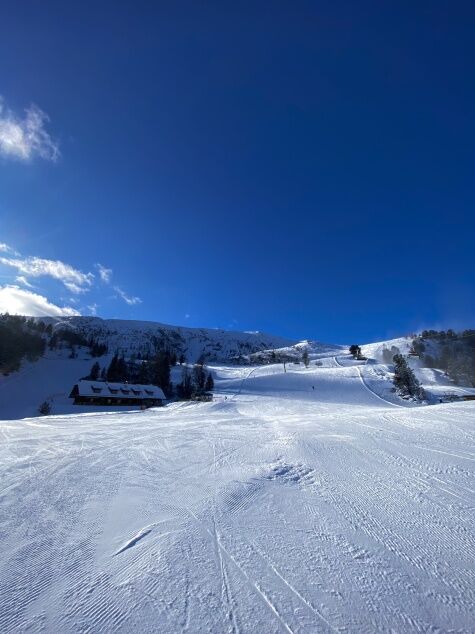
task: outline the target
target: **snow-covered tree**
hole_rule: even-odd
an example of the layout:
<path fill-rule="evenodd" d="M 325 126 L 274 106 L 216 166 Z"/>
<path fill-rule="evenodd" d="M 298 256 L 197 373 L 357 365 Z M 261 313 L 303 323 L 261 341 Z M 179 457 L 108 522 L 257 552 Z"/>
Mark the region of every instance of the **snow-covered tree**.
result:
<path fill-rule="evenodd" d="M 413 371 L 409 366 L 404 356 L 400 354 L 396 354 L 394 357 L 394 377 L 393 381 L 398 393 L 402 396 L 408 396 L 420 400 L 424 399 L 424 393 L 422 388 Z"/>

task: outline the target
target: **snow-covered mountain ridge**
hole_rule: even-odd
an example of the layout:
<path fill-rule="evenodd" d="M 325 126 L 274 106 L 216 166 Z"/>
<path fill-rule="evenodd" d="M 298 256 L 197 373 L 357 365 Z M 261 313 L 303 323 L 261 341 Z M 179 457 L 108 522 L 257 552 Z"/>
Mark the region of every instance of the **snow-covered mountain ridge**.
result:
<path fill-rule="evenodd" d="M 54 330 L 72 330 L 82 335 L 87 339 L 91 338 L 100 343 L 107 343 L 110 352 L 117 351 L 125 356 L 138 355 L 146 356 L 164 348 L 172 349 L 179 354 L 183 353 L 189 362 L 195 361 L 202 353 L 207 360 L 215 362 L 226 361 L 263 350 L 294 345 L 296 342 L 286 338 L 258 332 L 229 331 L 221 329 L 193 328 L 163 324 L 159 322 L 106 319 L 95 317 L 65 317 L 57 318 L 47 317 L 40 319 L 47 324 L 51 323 Z"/>

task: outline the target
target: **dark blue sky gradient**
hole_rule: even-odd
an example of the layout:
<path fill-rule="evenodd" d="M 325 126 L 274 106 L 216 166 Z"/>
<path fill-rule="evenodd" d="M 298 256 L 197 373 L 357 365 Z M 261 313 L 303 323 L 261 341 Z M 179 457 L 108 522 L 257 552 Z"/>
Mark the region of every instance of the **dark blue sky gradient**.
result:
<path fill-rule="evenodd" d="M 261 330 L 294 337 L 341 342 L 375 340 L 425 327 L 474 326 L 475 298 L 474 216 L 475 102 L 475 4 L 468 2 L 196 2 L 0 3 L 0 93 L 16 112 L 34 102 L 50 116 L 49 130 L 61 143 L 61 159 L 54 164 L 38 160 L 27 165 L 6 160 L 0 163 L 0 238 L 24 253 L 63 260 L 86 272 L 98 261 L 114 269 L 114 278 L 144 302 L 131 307 L 113 300 L 105 293 L 94 296 L 100 316 L 147 319 L 185 325 Z M 52 302 L 65 293 L 49 290 Z"/>

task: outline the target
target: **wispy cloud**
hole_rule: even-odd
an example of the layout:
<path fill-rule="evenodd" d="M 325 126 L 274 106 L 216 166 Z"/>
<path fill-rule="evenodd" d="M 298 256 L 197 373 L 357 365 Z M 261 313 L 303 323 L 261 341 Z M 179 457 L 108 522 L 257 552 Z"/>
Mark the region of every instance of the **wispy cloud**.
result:
<path fill-rule="evenodd" d="M 18 314 L 32 316 L 73 316 L 81 314 L 76 310 L 69 306 L 62 307 L 58 306 L 52 303 L 45 297 L 39 294 L 26 290 L 14 285 L 7 285 L 0 288 L 0 312 L 7 312 L 11 314 Z"/>
<path fill-rule="evenodd" d="M 104 283 L 110 283 L 112 276 L 112 269 L 108 268 L 107 268 L 99 263 L 95 263 L 97 264 L 95 265 L 98 270 L 100 278 Z"/>
<path fill-rule="evenodd" d="M 114 285 L 114 289 L 119 296 L 129 305 L 133 305 L 137 304 L 142 303 L 142 301 L 139 297 L 135 297 L 129 296 L 119 287 Z"/>
<path fill-rule="evenodd" d="M 23 118 L 18 116 L 9 109 L 5 107 L 3 98 L 0 96 L 0 154 L 6 157 L 27 161 L 37 156 L 47 160 L 56 161 L 60 155 L 58 143 L 49 134 L 44 127 L 50 119 L 38 106 L 32 105 L 25 110 Z"/>
<path fill-rule="evenodd" d="M 15 250 L 11 247 L 5 243 L 1 243 L 0 241 L 0 252 L 7 253 L 12 255 L 19 256 L 20 254 Z"/>
<path fill-rule="evenodd" d="M 33 286 L 24 276 L 20 275 L 15 278 L 15 281 L 20 284 L 29 288 L 33 288 Z"/>
<path fill-rule="evenodd" d="M 14 270 L 12 276 L 1 275 L 8 280 L 10 289 L 34 289 L 40 293 L 44 292 L 39 281 L 32 285 L 32 279 L 48 277 L 58 281 L 73 295 L 78 296 L 91 291 L 93 295 L 87 305 L 79 304 L 92 315 L 97 315 L 98 305 L 93 300 L 97 299 L 93 294 L 101 291 L 101 284 L 111 284 L 113 273 L 112 269 L 98 263 L 94 264 L 97 271 L 96 276 L 91 272 L 84 272 L 65 262 L 32 256 L 22 256 L 6 243 L 0 243 L 0 264 L 10 268 Z M 124 301 L 129 307 L 142 303 L 142 298 L 126 293 L 119 285 L 112 286 L 115 292 L 114 299 Z M 79 301 L 74 296 L 67 299 L 61 299 L 69 305 L 73 304 L 78 305 Z M 67 307 L 63 310 L 72 310 L 74 314 L 80 314 L 74 309 Z M 9 291 L 12 296 L 20 296 L 17 292 Z M 33 297 L 44 297 L 33 293 Z M 48 301 L 45 296 L 43 300 Z M 55 307 L 59 310 L 63 308 Z"/>
<path fill-rule="evenodd" d="M 63 262 L 36 257 L 18 258 L 14 258 L 0 257 L 0 262 L 4 265 L 16 268 L 18 272 L 25 277 L 23 278 L 48 276 L 60 281 L 71 292 L 76 294 L 83 293 L 89 290 L 93 282 L 94 276 L 92 273 L 84 273 Z"/>

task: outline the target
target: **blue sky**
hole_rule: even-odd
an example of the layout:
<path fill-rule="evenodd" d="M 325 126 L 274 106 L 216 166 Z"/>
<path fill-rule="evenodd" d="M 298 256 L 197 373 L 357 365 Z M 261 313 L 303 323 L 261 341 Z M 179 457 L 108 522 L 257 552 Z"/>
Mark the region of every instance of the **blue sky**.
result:
<path fill-rule="evenodd" d="M 428 327 L 472 327 L 475 304 L 474 214 L 475 78 L 473 71 L 475 10 L 471 2 L 395 2 L 149 3 L 126 3 L 2 2 L 0 26 L 0 287 L 0 309 L 79 313 L 186 325 L 266 331 L 287 336 L 339 342 L 375 340 Z"/>

